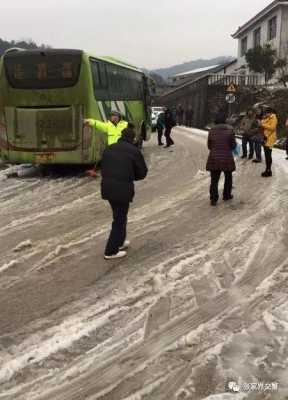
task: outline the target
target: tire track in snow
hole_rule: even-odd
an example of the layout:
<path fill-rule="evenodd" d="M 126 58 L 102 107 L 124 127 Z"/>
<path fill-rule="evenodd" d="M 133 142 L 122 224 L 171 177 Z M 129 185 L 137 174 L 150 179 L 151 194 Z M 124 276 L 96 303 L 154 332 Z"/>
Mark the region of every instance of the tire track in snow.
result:
<path fill-rule="evenodd" d="M 181 276 L 181 274 L 185 268 L 185 265 L 179 266 L 178 267 L 176 262 L 176 267 L 170 260 L 171 269 L 170 276 L 172 277 Z M 222 210 L 220 208 L 217 215 L 213 214 L 215 215 L 215 221 L 218 217 L 218 214 L 220 214 L 219 221 L 221 221 L 221 220 L 225 222 L 225 219 L 223 214 L 225 214 L 225 210 Z M 179 200 L 179 204 L 181 205 L 181 203 L 189 203 L 189 196 L 185 197 L 187 198 L 183 197 Z M 212 242 L 210 249 L 212 253 L 217 250 L 217 245 L 215 242 L 214 245 L 214 247 Z M 269 195 L 267 196 L 266 196 L 264 200 L 262 199 L 261 198 L 261 203 L 265 206 L 269 199 Z M 267 266 L 266 271 L 264 271 L 267 276 L 268 276 L 271 271 L 269 266 Z M 254 283 L 259 280 L 261 273 L 260 275 L 260 271 L 258 271 L 259 273 L 256 280 L 256 278 L 255 277 L 254 282 L 252 281 L 250 282 Z M 142 220 L 144 220 L 148 218 L 149 213 L 148 206 L 147 209 L 147 215 Z M 206 229 L 206 226 L 203 230 L 203 234 L 206 230 L 207 233 L 209 230 L 208 226 Z M 220 246 L 220 242 L 218 242 L 218 246 L 222 247 L 224 242 L 225 244 L 225 240 L 224 239 L 222 243 Z M 182 205 L 182 212 L 187 208 L 188 204 L 187 205 L 185 204 L 184 209 Z M 249 281 L 251 277 L 252 276 L 246 275 L 247 281 Z M 98 395 L 92 394 L 91 396 L 94 398 L 98 398 Z M 239 292 L 238 294 L 237 290 L 236 293 L 234 295 L 236 298 L 237 300 Z M 135 360 L 137 365 L 139 361 L 136 356 Z M 232 229 L 231 232 L 227 233 L 227 238 L 230 234 L 231 237 Z M 163 268 L 162 271 L 165 275 L 165 269 L 167 268 Z M 245 288 L 246 283 L 245 280 L 243 283 L 243 284 Z M 269 250 L 267 250 L 267 256 L 269 256 Z M 191 192 L 190 194 L 193 199 L 193 193 Z M 250 269 L 254 269 L 248 267 L 247 274 L 249 270 Z M 164 345 L 164 349 L 163 351 L 165 352 L 166 347 Z M 113 357 L 113 350 L 110 356 Z M 251 216 L 251 222 L 253 222 L 253 218 Z M 227 243 L 229 243 L 229 237 L 227 240 Z M 244 227 L 244 220 L 243 222 L 243 229 Z M 189 264 L 189 262 L 187 262 L 187 267 Z M 135 224 L 137 223 L 137 220 L 136 221 L 135 219 Z M 226 209 L 226 213 L 228 208 L 228 206 Z M 103 358 L 104 356 L 106 354 L 103 354 Z M 273 261 L 277 261 L 278 262 L 276 259 Z M 28 396 L 29 400 L 31 399 Z M 255 220 L 257 221 L 257 217 Z M 179 258 L 181 259 L 181 255 Z M 144 361 L 144 365 L 145 363 L 145 359 Z M 201 199 L 198 200 L 202 201 Z M 140 220 L 139 221 L 141 222 L 141 218 Z M 123 360 L 126 362 L 128 362 L 124 360 L 126 359 Z M 163 212 L 163 211 L 164 210 L 160 211 Z M 234 219 L 236 219 L 235 216 Z M 202 310 L 201 310 L 202 312 L 204 311 Z M 168 331 L 169 335 L 171 332 L 169 333 Z M 176 342 L 178 340 L 177 338 Z M 134 354 L 130 355 L 133 356 L 133 355 Z M 130 358 L 133 359 L 133 358 L 134 357 Z M 60 397 L 61 399 L 63 398 L 61 397 Z M 267 222 L 266 220 L 265 223 Z M 232 224 L 234 223 L 233 221 Z M 205 236 L 204 234 L 203 237 Z M 186 314 L 189 315 L 191 314 Z M 208 323 L 209 325 L 209 320 Z M 174 338 L 172 341 L 173 342 Z M 152 359 L 153 361 L 153 356 Z M 124 365 L 125 367 L 125 362 Z"/>
<path fill-rule="evenodd" d="M 212 314 L 215 319 L 215 315 L 223 313 L 223 305 L 224 307 L 224 311 L 228 308 L 235 307 L 235 300 L 237 305 L 239 299 L 238 292 L 238 288 L 236 291 L 236 299 L 234 294 L 229 296 L 227 293 L 222 294 L 216 297 L 216 301 L 213 301 L 213 307 L 209 301 L 209 307 L 205 307 L 213 310 Z M 162 347 L 162 352 L 170 345 L 177 340 L 186 333 L 185 331 L 180 328 L 181 324 L 178 323 L 181 321 L 174 321 L 171 327 L 171 333 L 173 337 L 173 340 L 170 336 L 170 340 L 168 343 L 167 333 L 169 333 L 169 329 L 165 329 L 166 334 L 165 337 L 166 341 L 165 345 L 161 343 L 159 347 Z M 201 323 L 208 322 L 211 317 L 211 312 L 207 313 L 210 315 L 207 320 L 207 315 L 203 317 L 202 312 L 198 310 L 192 314 L 195 314 L 199 316 L 196 319 L 196 326 L 194 321 L 195 328 Z M 145 348 L 143 351 L 146 356 L 144 362 L 147 362 L 147 351 L 152 359 L 157 356 L 150 347 L 151 343 L 146 343 Z M 124 357 L 124 361 L 120 359 L 120 361 L 117 357 L 112 361 L 111 359 L 112 368 L 110 367 L 113 371 L 115 362 L 119 364 L 127 363 Z M 248 286 L 250 287 L 242 286 L 245 290 L 245 294 L 250 295 L 254 292 L 254 287 Z M 96 370 L 95 373 L 97 376 L 98 374 L 102 375 L 101 384 L 102 385 L 108 384 L 108 382 L 103 381 L 103 376 L 100 372 Z M 95 380 L 93 379 L 94 382 L 93 389 L 97 394 L 101 389 L 101 387 L 95 386 Z M 118 379 L 114 376 L 107 376 L 107 379 L 114 382 Z M 139 355 L 134 355 L 134 358 L 131 354 L 128 359 L 133 358 L 139 360 Z M 126 367 L 126 371 L 121 373 L 125 375 L 129 374 L 129 369 L 128 371 Z M 191 324 L 188 329 L 189 331 L 193 328 L 193 324 L 191 319 Z M 69 394 L 67 400 L 72 393 L 68 391 Z M 136 353 L 139 353 L 139 351 L 136 350 Z M 186 325 L 187 321 L 185 321 L 185 327 Z M 160 337 L 162 337 L 161 332 L 160 333 Z M 188 318 L 185 316 L 185 320 Z M 153 343 L 153 344 L 155 348 L 155 343 Z M 75 397 L 71 397 L 72 400 Z M 255 260 L 253 258 L 252 262 Z M 158 347 L 158 352 L 160 351 Z M 117 369 L 117 370 L 119 374 L 119 370 Z M 217 304 L 217 307 L 214 305 Z M 175 332 L 174 335 L 172 332 Z M 132 367 L 135 368 L 135 365 Z M 174 336 L 176 332 L 176 336 Z M 131 349 L 129 353 L 131 353 Z M 120 370 L 123 371 L 123 369 Z M 65 397 L 60 397 L 63 398 Z"/>

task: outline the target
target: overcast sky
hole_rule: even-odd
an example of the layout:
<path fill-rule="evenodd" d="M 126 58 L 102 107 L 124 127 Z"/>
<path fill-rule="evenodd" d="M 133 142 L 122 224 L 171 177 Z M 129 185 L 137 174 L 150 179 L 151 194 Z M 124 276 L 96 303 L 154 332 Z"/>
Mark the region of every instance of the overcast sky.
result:
<path fill-rule="evenodd" d="M 230 37 L 235 30 L 272 1 L 270 0 L 117 0 L 1 0 L 0 25 L 0 37 L 7 40 L 31 38 L 38 43 L 44 43 L 56 47 L 85 49 L 96 55 L 110 55 L 124 59 L 141 67 L 152 68 L 165 67 L 200 58 L 210 58 L 223 55 L 236 55 L 237 42 Z"/>

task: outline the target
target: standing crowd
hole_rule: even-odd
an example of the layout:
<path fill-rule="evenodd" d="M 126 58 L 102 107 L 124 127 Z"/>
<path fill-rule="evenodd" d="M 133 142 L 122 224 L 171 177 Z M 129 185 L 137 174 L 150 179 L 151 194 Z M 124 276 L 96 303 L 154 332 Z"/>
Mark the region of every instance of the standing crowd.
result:
<path fill-rule="evenodd" d="M 276 141 L 277 137 L 276 131 L 278 122 L 275 110 L 271 108 L 267 107 L 265 111 L 260 111 L 249 110 L 246 115 L 242 120 L 240 128 L 240 132 L 242 135 L 242 149 L 243 153 L 242 158 L 247 158 L 247 145 L 249 145 L 249 154 L 248 158 L 254 160 L 252 161 L 259 164 L 262 160 L 262 146 L 265 154 L 266 169 L 261 176 L 266 177 L 272 176 L 272 148 Z M 253 158 L 255 151 L 255 160 Z"/>
<path fill-rule="evenodd" d="M 126 232 L 129 207 L 134 197 L 134 181 L 141 180 L 146 177 L 148 170 L 141 151 L 135 146 L 136 136 L 134 125 L 123 120 L 120 113 L 114 111 L 107 122 L 90 119 L 83 120 L 86 126 L 94 127 L 107 134 L 108 146 L 103 153 L 101 170 L 102 176 L 101 188 L 102 198 L 109 202 L 113 217 L 111 230 L 104 253 L 104 258 L 108 260 L 125 257 L 130 243 L 126 238 Z M 215 119 L 215 126 L 209 131 L 207 144 L 209 152 L 206 168 L 210 173 L 211 177 L 210 190 L 210 200 L 212 206 L 216 206 L 219 199 L 218 185 L 222 171 L 225 177 L 223 196 L 223 201 L 230 201 L 232 197 L 233 179 L 232 174 L 235 168 L 234 154 L 237 144 L 233 127 L 227 124 L 225 112 L 219 112 Z M 256 112 L 250 109 L 241 122 L 240 131 L 242 135 L 243 160 L 248 157 L 256 163 L 262 162 L 262 147 L 264 151 L 266 167 L 261 176 L 267 178 L 272 176 L 272 148 L 276 141 L 277 115 L 271 107 L 262 112 Z M 164 133 L 166 140 L 166 148 L 171 146 L 175 143 L 171 137 L 172 128 L 177 124 L 183 124 L 184 115 L 178 107 L 178 114 L 168 109 L 159 114 L 157 122 L 158 144 L 163 145 L 162 138 Z M 287 145 L 287 160 L 288 158 L 288 143 Z M 288 129 L 288 119 L 286 125 Z"/>

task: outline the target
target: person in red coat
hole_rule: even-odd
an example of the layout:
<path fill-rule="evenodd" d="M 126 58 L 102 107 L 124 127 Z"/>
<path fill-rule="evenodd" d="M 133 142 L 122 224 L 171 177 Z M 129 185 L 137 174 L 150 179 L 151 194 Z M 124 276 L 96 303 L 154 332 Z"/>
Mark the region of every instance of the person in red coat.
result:
<path fill-rule="evenodd" d="M 232 173 L 236 168 L 233 153 L 233 151 L 237 146 L 234 132 L 232 127 L 226 124 L 226 114 L 220 111 L 215 118 L 215 126 L 210 131 L 208 135 L 208 144 L 209 154 L 206 167 L 206 171 L 210 171 L 211 176 L 210 197 L 211 205 L 216 206 L 219 198 L 218 187 L 221 172 L 224 172 L 225 178 L 223 197 L 224 202 L 232 199 L 232 184 L 233 182 Z"/>

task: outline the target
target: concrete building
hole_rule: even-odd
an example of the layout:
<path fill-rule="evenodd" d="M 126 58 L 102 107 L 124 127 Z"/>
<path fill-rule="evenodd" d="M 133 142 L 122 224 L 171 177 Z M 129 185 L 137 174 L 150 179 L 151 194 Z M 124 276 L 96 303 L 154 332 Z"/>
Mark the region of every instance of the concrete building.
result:
<path fill-rule="evenodd" d="M 233 38 L 238 40 L 238 59 L 236 67 L 235 65 L 235 70 L 242 71 L 242 73 L 250 73 L 246 69 L 245 53 L 250 49 L 260 45 L 262 46 L 268 43 L 272 45 L 273 48 L 277 50 L 277 55 L 282 58 L 287 57 L 288 55 L 288 0 L 275 0 L 260 12 L 243 25 L 239 27 L 237 31 L 232 36 Z"/>

